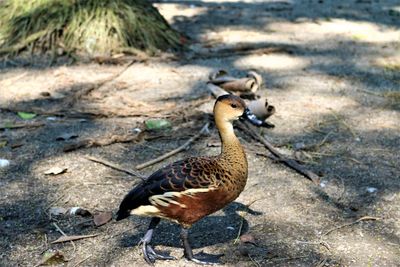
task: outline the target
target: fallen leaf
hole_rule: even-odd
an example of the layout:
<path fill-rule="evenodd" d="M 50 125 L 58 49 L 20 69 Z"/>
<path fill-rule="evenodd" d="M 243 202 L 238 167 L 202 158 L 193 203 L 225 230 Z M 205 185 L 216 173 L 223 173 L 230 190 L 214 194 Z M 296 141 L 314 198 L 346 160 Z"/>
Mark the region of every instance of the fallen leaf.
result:
<path fill-rule="evenodd" d="M 42 258 L 42 261 L 36 266 L 45 265 L 57 265 L 66 262 L 66 261 L 63 254 L 59 251 L 58 250 L 54 251 L 49 251 L 45 252 Z"/>
<path fill-rule="evenodd" d="M 99 235 L 100 234 L 93 234 L 89 235 L 78 235 L 66 236 L 62 236 L 56 240 L 50 243 L 53 244 L 65 242 L 78 240 L 83 239 L 95 237 Z"/>
<path fill-rule="evenodd" d="M 67 211 L 67 209 L 60 207 L 52 207 L 49 209 L 49 213 L 54 216 L 57 216 L 65 214 Z"/>
<path fill-rule="evenodd" d="M 0 148 L 5 147 L 6 146 L 8 142 L 6 140 L 2 140 L 1 142 L 0 140 Z"/>
<path fill-rule="evenodd" d="M 172 126 L 170 121 L 169 121 L 165 119 L 151 119 L 146 121 L 145 122 L 146 128 L 150 130 L 159 130 L 167 128 L 169 128 Z"/>
<path fill-rule="evenodd" d="M 58 141 L 63 141 L 76 138 L 78 137 L 78 135 L 73 133 L 65 133 L 63 134 L 62 134 L 55 139 Z"/>
<path fill-rule="evenodd" d="M 240 237 L 240 241 L 243 243 L 249 243 L 255 245 L 256 245 L 256 242 L 254 236 L 250 234 L 245 234 L 241 236 Z"/>
<path fill-rule="evenodd" d="M 112 213 L 110 212 L 104 212 L 94 215 L 94 222 L 96 226 L 100 226 L 105 224 L 109 222 L 112 218 Z"/>
<path fill-rule="evenodd" d="M 35 113 L 19 112 L 17 112 L 17 115 L 21 118 L 25 120 L 28 120 L 33 118 L 37 116 Z"/>
<path fill-rule="evenodd" d="M 67 171 L 67 168 L 53 167 L 43 173 L 46 175 L 56 175 L 64 173 Z"/>

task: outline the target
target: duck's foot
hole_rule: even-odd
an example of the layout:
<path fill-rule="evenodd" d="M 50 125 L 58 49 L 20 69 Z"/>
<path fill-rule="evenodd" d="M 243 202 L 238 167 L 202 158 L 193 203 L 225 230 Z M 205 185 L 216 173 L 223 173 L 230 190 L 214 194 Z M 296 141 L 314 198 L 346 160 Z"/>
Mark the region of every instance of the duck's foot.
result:
<path fill-rule="evenodd" d="M 156 253 L 152 247 L 150 245 L 151 240 L 154 228 L 155 228 L 160 221 L 160 218 L 153 217 L 151 221 L 148 230 L 145 235 L 141 240 L 138 245 L 142 245 L 142 250 L 145 261 L 149 264 L 152 265 L 154 264 L 156 260 L 176 260 L 176 258 L 168 255 L 164 255 Z"/>
<path fill-rule="evenodd" d="M 201 253 L 191 256 L 193 257 L 186 256 L 186 259 L 190 261 L 194 262 L 201 265 L 217 265 L 222 263 L 219 260 L 219 258 L 223 256 L 223 254 L 214 255 L 203 253 L 205 252 L 201 252 Z"/>
<path fill-rule="evenodd" d="M 181 232 L 181 236 L 184 248 L 184 255 L 187 260 L 192 261 L 198 264 L 205 265 L 215 265 L 220 263 L 219 258 L 224 255 L 223 254 L 217 255 L 212 255 L 202 252 L 196 255 L 193 255 L 193 252 L 190 245 L 188 238 L 188 229 L 182 227 Z"/>
<path fill-rule="evenodd" d="M 145 261 L 149 264 L 154 264 L 156 260 L 176 260 L 176 258 L 172 256 L 160 254 L 156 253 L 152 247 L 148 244 L 144 242 L 142 242 L 142 249 Z"/>

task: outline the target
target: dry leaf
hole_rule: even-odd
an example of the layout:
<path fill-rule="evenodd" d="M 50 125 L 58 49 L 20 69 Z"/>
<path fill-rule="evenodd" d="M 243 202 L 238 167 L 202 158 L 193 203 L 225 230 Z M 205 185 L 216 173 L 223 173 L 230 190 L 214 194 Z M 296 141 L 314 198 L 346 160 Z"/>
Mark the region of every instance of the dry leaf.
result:
<path fill-rule="evenodd" d="M 256 242 L 254 236 L 250 234 L 245 234 L 241 236 L 240 237 L 240 241 L 243 243 L 249 243 L 255 245 L 256 245 Z"/>
<path fill-rule="evenodd" d="M 66 262 L 66 261 L 63 254 L 59 251 L 55 250 L 57 251 L 48 251 L 44 253 L 41 263 L 36 266 L 45 265 L 58 265 L 62 263 Z"/>
<path fill-rule="evenodd" d="M 61 174 L 67 171 L 67 168 L 53 167 L 48 170 L 43 173 L 46 175 L 56 175 Z"/>
<path fill-rule="evenodd" d="M 112 213 L 110 212 L 104 212 L 94 215 L 94 222 L 96 226 L 100 226 L 105 224 L 109 222 L 112 218 Z"/>

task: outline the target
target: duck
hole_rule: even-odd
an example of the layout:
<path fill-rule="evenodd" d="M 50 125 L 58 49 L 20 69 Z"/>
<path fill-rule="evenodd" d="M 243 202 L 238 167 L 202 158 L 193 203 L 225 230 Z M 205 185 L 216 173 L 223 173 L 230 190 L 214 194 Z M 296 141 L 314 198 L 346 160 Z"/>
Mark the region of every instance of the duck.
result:
<path fill-rule="evenodd" d="M 116 216 L 117 221 L 124 219 L 132 215 L 147 216 L 152 217 L 147 231 L 140 242 L 142 249 L 144 260 L 151 265 L 157 260 L 174 260 L 174 257 L 156 253 L 150 244 L 154 230 L 161 220 L 165 219 L 181 225 L 180 237 L 182 241 L 184 252 L 184 256 L 187 260 L 204 265 L 219 263 L 217 257 L 202 257 L 198 255 L 194 256 L 189 240 L 189 230 L 192 225 L 201 219 L 221 209 L 236 199 L 244 189 L 248 178 L 248 164 L 245 151 L 234 131 L 233 122 L 240 118 L 246 119 L 257 126 L 262 124 L 250 111 L 243 100 L 237 96 L 228 94 L 219 96 L 216 101 L 213 109 L 215 124 L 221 140 L 221 150 L 220 155 L 192 157 L 181 160 L 168 165 L 158 170 L 136 186 L 123 198 Z"/>

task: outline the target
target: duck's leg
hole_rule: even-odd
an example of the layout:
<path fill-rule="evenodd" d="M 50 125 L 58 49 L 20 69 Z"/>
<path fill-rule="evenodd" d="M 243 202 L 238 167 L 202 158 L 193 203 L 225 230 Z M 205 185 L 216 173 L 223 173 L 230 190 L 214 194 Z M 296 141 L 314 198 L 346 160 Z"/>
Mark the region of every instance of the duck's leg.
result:
<path fill-rule="evenodd" d="M 142 245 L 142 249 L 145 261 L 149 264 L 154 264 L 157 259 L 162 260 L 172 260 L 176 259 L 175 257 L 164 255 L 157 254 L 154 250 L 149 244 L 150 244 L 153 233 L 154 230 L 159 223 L 161 218 L 153 217 L 151 220 L 150 224 L 146 233 L 144 237 L 141 239 L 140 244 Z"/>
<path fill-rule="evenodd" d="M 193 252 L 188 239 L 188 229 L 182 226 L 181 231 L 181 238 L 183 243 L 184 249 L 184 255 L 186 259 L 194 262 L 198 264 L 207 265 L 213 265 L 218 264 L 221 262 L 217 259 L 223 255 L 207 255 L 204 253 L 200 253 L 203 255 L 199 255 L 193 256 Z"/>

